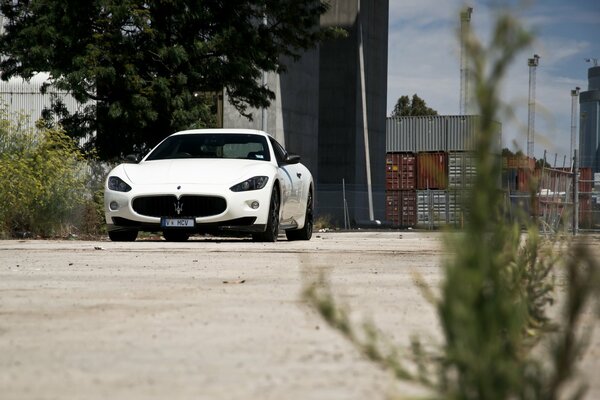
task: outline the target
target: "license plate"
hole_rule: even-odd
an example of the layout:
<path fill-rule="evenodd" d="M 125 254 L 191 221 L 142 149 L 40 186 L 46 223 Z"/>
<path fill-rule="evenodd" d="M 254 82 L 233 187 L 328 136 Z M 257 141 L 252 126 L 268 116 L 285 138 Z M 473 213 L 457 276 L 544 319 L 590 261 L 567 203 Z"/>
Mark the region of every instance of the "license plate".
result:
<path fill-rule="evenodd" d="M 161 227 L 166 228 L 193 228 L 195 224 L 194 218 L 161 218 Z"/>

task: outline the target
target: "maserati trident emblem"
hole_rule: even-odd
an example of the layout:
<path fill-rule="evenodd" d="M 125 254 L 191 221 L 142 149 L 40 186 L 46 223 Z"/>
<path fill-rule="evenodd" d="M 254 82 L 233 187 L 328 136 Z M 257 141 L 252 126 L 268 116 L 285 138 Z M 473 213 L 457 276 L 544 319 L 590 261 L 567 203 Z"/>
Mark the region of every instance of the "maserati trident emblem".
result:
<path fill-rule="evenodd" d="M 176 214 L 179 215 L 180 215 L 182 211 L 183 207 L 183 202 L 179 200 L 178 199 L 176 203 L 174 203 Z"/>

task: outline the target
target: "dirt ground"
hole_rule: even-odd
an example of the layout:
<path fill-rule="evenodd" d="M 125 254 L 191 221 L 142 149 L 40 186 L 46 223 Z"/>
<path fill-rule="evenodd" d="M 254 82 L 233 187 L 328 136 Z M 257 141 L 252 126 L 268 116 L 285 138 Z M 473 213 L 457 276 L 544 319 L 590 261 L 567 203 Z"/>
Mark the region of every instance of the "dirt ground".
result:
<path fill-rule="evenodd" d="M 414 281 L 416 273 L 432 286 L 440 284 L 443 253 L 440 233 L 406 232 L 355 232 L 351 233 L 317 233 L 310 242 L 255 243 L 241 239 L 196 238 L 187 243 L 168 243 L 160 240 L 123 243 L 80 241 L 0 241 L 0 399 L 386 399 L 421 393 L 420 389 L 397 382 L 389 373 L 371 364 L 336 332 L 327 327 L 300 297 L 304 281 L 321 269 L 328 270 L 338 298 L 354 310 L 356 319 L 371 319 L 399 345 L 406 345 L 413 334 L 432 344 L 442 341 L 434 308 L 424 300 Z M 580 368 L 591 383 L 588 399 L 600 399 L 600 334 L 594 335 Z M 591 314 L 586 316 L 585 329 L 591 325 Z"/>

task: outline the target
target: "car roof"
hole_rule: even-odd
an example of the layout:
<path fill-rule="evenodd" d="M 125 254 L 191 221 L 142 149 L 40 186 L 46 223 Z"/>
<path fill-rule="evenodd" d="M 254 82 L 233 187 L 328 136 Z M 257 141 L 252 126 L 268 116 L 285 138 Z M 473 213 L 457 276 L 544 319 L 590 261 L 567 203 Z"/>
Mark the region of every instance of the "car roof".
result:
<path fill-rule="evenodd" d="M 177 135 L 198 134 L 254 134 L 256 135 L 272 137 L 273 136 L 261 130 L 249 129 L 245 129 L 215 128 L 209 129 L 193 129 L 181 131 L 175 133 L 171 136 Z"/>

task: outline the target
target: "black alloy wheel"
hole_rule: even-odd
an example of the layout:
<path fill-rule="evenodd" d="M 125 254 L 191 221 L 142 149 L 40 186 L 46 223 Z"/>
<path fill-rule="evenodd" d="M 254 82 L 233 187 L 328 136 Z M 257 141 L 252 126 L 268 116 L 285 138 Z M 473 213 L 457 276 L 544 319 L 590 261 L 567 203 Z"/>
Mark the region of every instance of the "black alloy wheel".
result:
<path fill-rule="evenodd" d="M 305 222 L 303 228 L 295 230 L 290 230 L 286 231 L 286 236 L 289 241 L 300 240 L 310 240 L 312 236 L 314 219 L 313 208 L 313 201 L 312 190 L 309 190 L 306 209 L 305 214 Z"/>
<path fill-rule="evenodd" d="M 269 211 L 269 215 L 265 232 L 253 234 L 253 238 L 255 241 L 268 242 L 276 242 L 279 232 L 279 211 L 280 207 L 279 192 L 276 186 L 274 186 L 271 195 Z"/>

